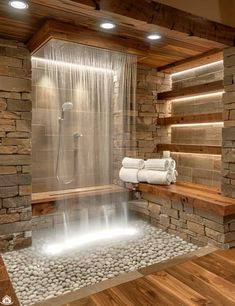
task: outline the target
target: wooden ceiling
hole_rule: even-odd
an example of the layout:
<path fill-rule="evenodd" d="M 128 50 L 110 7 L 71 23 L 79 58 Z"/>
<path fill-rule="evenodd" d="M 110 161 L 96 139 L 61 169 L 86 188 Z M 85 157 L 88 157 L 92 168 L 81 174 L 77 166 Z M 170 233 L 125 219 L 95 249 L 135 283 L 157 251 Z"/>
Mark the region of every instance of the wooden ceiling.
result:
<path fill-rule="evenodd" d="M 28 43 L 37 31 L 44 25 L 47 20 L 57 20 L 77 27 L 72 30 L 82 34 L 83 40 L 79 42 L 94 45 L 97 43 L 91 44 L 96 40 L 102 39 L 103 45 L 110 49 L 112 42 L 116 47 L 119 43 L 121 50 L 137 54 L 140 62 L 156 67 L 168 67 L 168 70 L 176 66 L 175 62 L 179 63 L 199 58 L 203 58 L 210 59 L 212 55 L 216 54 L 216 58 L 221 57 L 221 52 L 217 52 L 227 46 L 234 45 L 235 30 L 233 28 L 195 16 L 165 5 L 149 0 L 54 0 L 30 0 L 30 5 L 28 11 L 18 11 L 8 6 L 8 0 L 0 0 L 0 37 L 9 39 L 13 39 Z M 118 25 L 115 29 L 109 32 L 99 29 L 99 23 L 104 20 L 112 20 Z M 162 39 L 151 43 L 146 40 L 146 35 L 153 32 L 157 32 L 162 35 Z"/>

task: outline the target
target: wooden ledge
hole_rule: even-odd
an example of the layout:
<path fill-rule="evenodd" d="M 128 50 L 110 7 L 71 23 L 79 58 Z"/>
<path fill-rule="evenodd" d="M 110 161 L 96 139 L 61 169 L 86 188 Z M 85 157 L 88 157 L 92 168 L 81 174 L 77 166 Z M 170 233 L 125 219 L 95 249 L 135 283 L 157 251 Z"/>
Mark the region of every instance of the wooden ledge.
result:
<path fill-rule="evenodd" d="M 197 184 L 191 183 L 177 182 L 176 184 L 167 186 L 159 185 L 154 185 L 143 183 L 138 184 L 138 190 L 142 192 L 148 193 L 164 198 L 170 198 L 176 201 L 180 201 L 183 203 L 187 203 L 192 206 L 196 208 L 203 209 L 223 216 L 227 216 L 235 214 L 235 199 L 230 198 L 222 196 L 218 188 L 209 187 Z"/>
<path fill-rule="evenodd" d="M 180 144 L 176 144 L 172 143 L 174 144 L 157 144 L 156 149 L 155 147 L 155 152 L 167 151 L 176 152 L 189 153 L 204 154 L 221 155 L 222 151 L 222 150 L 221 146 L 214 146 L 200 145 Z"/>
<path fill-rule="evenodd" d="M 57 209 L 55 203 L 57 201 L 61 201 L 71 199 L 79 199 L 87 197 L 93 197 L 102 195 L 109 194 L 124 192 L 129 192 L 129 190 L 125 188 L 112 184 L 111 185 L 107 185 L 88 187 L 72 189 L 45 192 L 35 193 L 32 194 L 32 212 L 33 216 L 45 215 L 48 214 L 55 213 Z"/>
<path fill-rule="evenodd" d="M 196 95 L 206 94 L 212 92 L 222 91 L 224 89 L 223 80 L 218 80 L 220 81 L 216 81 L 208 83 L 191 86 L 164 92 L 160 93 L 158 93 L 158 100 L 172 100 L 178 98 L 183 98 L 188 96 L 192 96 L 192 97 Z"/>
<path fill-rule="evenodd" d="M 223 121 L 223 116 L 221 112 L 216 112 L 218 113 L 201 114 L 185 115 L 181 115 L 168 117 L 160 118 L 158 117 L 156 121 L 157 125 L 163 125 L 182 124 L 201 123 L 207 123 L 211 122 L 213 125 L 213 122 Z"/>

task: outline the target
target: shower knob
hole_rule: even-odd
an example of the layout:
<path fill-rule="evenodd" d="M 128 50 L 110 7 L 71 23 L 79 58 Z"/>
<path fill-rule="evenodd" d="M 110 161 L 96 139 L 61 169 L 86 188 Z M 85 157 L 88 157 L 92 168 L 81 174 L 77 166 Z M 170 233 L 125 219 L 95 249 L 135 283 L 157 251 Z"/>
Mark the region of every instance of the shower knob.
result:
<path fill-rule="evenodd" d="M 72 135 L 74 136 L 72 137 L 77 138 L 84 136 L 78 132 L 77 132 Z"/>

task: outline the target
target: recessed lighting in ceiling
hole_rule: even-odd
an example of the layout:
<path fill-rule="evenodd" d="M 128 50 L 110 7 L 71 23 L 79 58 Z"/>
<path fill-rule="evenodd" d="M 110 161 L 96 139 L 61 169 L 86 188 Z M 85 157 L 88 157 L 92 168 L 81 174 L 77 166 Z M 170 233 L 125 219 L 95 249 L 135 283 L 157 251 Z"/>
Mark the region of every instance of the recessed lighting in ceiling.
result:
<path fill-rule="evenodd" d="M 152 40 L 156 40 L 161 39 L 161 35 L 157 34 L 149 34 L 147 37 L 147 39 Z"/>
<path fill-rule="evenodd" d="M 10 0 L 9 3 L 10 6 L 16 9 L 23 10 L 28 8 L 28 5 L 27 1 L 23 0 Z"/>
<path fill-rule="evenodd" d="M 112 29 L 116 27 L 116 25 L 114 23 L 110 22 L 102 22 L 100 25 L 101 28 L 106 29 Z"/>

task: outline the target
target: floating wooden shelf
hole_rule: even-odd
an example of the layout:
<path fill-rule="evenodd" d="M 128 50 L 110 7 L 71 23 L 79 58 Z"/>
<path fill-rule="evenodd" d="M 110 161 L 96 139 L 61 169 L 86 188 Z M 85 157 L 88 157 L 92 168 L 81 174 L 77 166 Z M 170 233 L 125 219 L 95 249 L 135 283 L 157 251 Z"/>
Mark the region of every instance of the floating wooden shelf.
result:
<path fill-rule="evenodd" d="M 207 154 L 220 155 L 222 151 L 221 146 L 214 146 L 198 145 L 178 144 L 158 144 L 156 147 L 156 152 L 163 151 L 181 152 L 188 153 L 194 153 Z"/>
<path fill-rule="evenodd" d="M 182 97 L 198 95 L 202 94 L 206 94 L 210 92 L 214 92 L 216 91 L 223 90 L 224 86 L 223 85 L 223 81 L 221 80 L 213 82 L 212 82 L 183 88 L 177 89 L 171 91 L 163 92 L 158 94 L 158 100 L 171 100 L 177 98 L 182 98 Z"/>
<path fill-rule="evenodd" d="M 157 118 L 157 124 L 160 125 L 164 125 L 181 124 L 200 123 L 206 123 L 222 121 L 223 120 L 222 115 L 222 113 L 212 113 L 208 114 L 202 114 L 186 115 L 174 116 L 162 118 Z"/>

